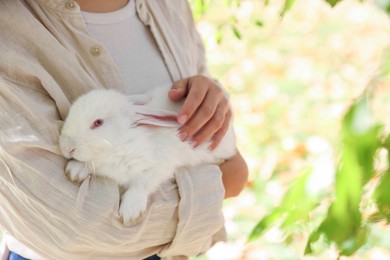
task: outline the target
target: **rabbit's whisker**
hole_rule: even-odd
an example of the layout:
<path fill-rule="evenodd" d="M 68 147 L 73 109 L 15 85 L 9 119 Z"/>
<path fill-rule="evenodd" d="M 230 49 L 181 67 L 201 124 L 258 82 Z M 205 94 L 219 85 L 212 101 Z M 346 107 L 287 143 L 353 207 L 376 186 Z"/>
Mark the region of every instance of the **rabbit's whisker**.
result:
<path fill-rule="evenodd" d="M 96 172 L 94 163 L 95 162 L 91 161 L 89 163 L 91 167 L 90 167 L 92 171 L 91 174 L 94 176 L 96 176 Z"/>
<path fill-rule="evenodd" d="M 112 145 L 107 139 L 103 139 L 104 143 L 105 143 L 110 146 L 112 146 Z"/>

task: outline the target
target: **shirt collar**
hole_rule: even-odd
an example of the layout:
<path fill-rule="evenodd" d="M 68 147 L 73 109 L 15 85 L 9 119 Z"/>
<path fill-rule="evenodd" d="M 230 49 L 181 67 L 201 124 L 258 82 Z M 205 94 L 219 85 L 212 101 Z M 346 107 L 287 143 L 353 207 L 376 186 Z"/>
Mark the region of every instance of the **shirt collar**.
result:
<path fill-rule="evenodd" d="M 75 13 L 80 12 L 80 8 L 77 2 L 73 0 L 37 0 L 41 5 L 46 7 L 47 8 L 58 12 L 65 13 Z"/>
<path fill-rule="evenodd" d="M 37 0 L 39 3 L 45 6 L 50 9 L 60 12 L 65 13 L 78 13 L 80 12 L 80 8 L 77 2 L 73 0 Z M 144 5 L 145 0 L 135 0 L 136 4 L 137 8 L 138 11 L 142 10 L 141 14 L 145 12 L 145 3 Z M 130 0 L 130 1 L 134 1 L 134 0 Z"/>

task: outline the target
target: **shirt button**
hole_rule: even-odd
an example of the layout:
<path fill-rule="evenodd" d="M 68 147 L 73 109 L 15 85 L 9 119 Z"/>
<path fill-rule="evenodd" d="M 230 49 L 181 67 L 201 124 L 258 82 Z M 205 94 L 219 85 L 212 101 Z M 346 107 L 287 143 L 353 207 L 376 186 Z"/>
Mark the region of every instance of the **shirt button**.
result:
<path fill-rule="evenodd" d="M 98 46 L 92 46 L 90 50 L 91 54 L 94 56 L 99 56 L 101 53 L 101 48 Z"/>
<path fill-rule="evenodd" d="M 76 8 L 76 5 L 74 1 L 68 1 L 67 3 L 66 1 L 65 7 L 68 9 L 72 10 Z"/>

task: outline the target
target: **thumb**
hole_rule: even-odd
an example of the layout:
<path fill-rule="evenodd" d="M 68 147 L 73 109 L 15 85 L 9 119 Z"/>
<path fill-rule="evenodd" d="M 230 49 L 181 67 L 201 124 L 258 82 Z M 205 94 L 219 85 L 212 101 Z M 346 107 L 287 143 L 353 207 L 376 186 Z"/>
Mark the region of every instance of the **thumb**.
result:
<path fill-rule="evenodd" d="M 187 94 L 187 87 L 188 79 L 185 79 L 181 80 L 174 82 L 171 88 L 168 93 L 169 98 L 173 101 L 179 101 L 184 98 Z"/>

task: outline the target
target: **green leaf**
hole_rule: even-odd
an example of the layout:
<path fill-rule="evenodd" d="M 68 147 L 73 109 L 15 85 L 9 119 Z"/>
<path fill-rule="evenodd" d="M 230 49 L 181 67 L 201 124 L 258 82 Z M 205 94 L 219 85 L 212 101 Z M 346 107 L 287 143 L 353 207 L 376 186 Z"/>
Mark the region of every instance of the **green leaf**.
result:
<path fill-rule="evenodd" d="M 195 20 L 198 20 L 200 16 L 202 16 L 206 11 L 209 7 L 205 0 L 192 0 L 190 1 L 192 5 L 193 14 L 195 18 Z"/>
<path fill-rule="evenodd" d="M 390 15 L 390 0 L 376 0 L 376 2 L 379 6 L 381 8 Z"/>
<path fill-rule="evenodd" d="M 310 175 L 310 172 L 306 172 L 306 173 L 296 180 L 291 187 L 286 193 L 281 203 L 280 207 L 286 211 L 290 211 L 294 208 L 299 207 L 306 199 L 304 198 L 309 198 L 306 193 L 306 187 L 308 179 Z"/>
<path fill-rule="evenodd" d="M 302 201 L 302 203 L 301 207 L 296 208 L 289 211 L 284 220 L 281 226 L 282 229 L 287 229 L 297 223 L 307 221 L 309 218 L 309 214 L 313 208 L 313 207 L 318 204 Z"/>
<path fill-rule="evenodd" d="M 368 103 L 367 97 L 363 96 L 353 105 L 344 117 L 342 134 L 343 138 L 343 144 L 347 152 L 348 148 L 353 153 L 355 153 L 356 158 L 347 160 L 357 160 L 358 166 L 361 170 L 363 185 L 367 183 L 367 181 L 371 179 L 374 173 L 374 159 L 376 152 L 381 145 L 381 136 L 383 132 L 383 126 L 380 124 L 373 124 L 371 113 Z"/>
<path fill-rule="evenodd" d="M 311 233 L 309 237 L 308 241 L 306 245 L 304 253 L 305 255 L 312 254 L 314 253 L 313 246 L 313 244 L 319 240 L 321 236 L 321 232 L 320 230 L 316 230 L 316 231 Z"/>
<path fill-rule="evenodd" d="M 350 238 L 350 239 L 343 241 L 342 245 L 340 247 L 341 250 L 339 255 L 350 256 L 353 254 L 366 243 L 368 234 L 369 232 L 368 227 L 364 226 L 355 231 L 355 235 Z"/>
<path fill-rule="evenodd" d="M 237 39 L 241 39 L 242 37 L 240 32 L 236 26 L 232 25 L 232 30 L 234 34 Z"/>
<path fill-rule="evenodd" d="M 256 20 L 255 23 L 255 25 L 259 27 L 263 27 L 264 26 L 264 22 L 260 20 Z"/>
<path fill-rule="evenodd" d="M 280 16 L 283 17 L 292 7 L 295 1 L 296 0 L 285 0 L 284 4 L 281 11 Z"/>
<path fill-rule="evenodd" d="M 227 6 L 230 6 L 234 4 L 238 7 L 239 5 L 240 7 L 241 0 L 226 0 L 225 2 Z"/>
<path fill-rule="evenodd" d="M 336 174 L 336 182 L 335 199 L 330 206 L 326 217 L 317 230 L 313 232 L 309 239 L 305 252 L 309 253 L 313 252 L 312 245 L 323 234 L 328 241 L 335 243 L 341 255 L 351 255 L 365 243 L 368 233 L 368 229 L 363 223 L 360 209 L 363 187 L 374 175 L 374 157 L 377 151 L 381 146 L 381 138 L 383 127 L 379 124 L 374 124 L 371 120 L 372 117 L 368 105 L 367 96 L 363 96 L 353 104 L 343 118 L 342 127 L 342 144 L 339 164 Z"/>
<path fill-rule="evenodd" d="M 278 219 L 280 219 L 281 215 L 285 212 L 282 209 L 278 208 L 276 209 L 275 209 L 258 223 L 252 231 L 248 238 L 248 243 L 257 239 L 273 226 Z"/>
<path fill-rule="evenodd" d="M 382 213 L 378 212 L 375 212 L 370 215 L 369 216 L 367 219 L 368 222 L 371 223 L 375 223 L 380 222 L 384 220 L 384 215 Z"/>
<path fill-rule="evenodd" d="M 376 203 L 379 211 L 383 217 L 387 220 L 388 223 L 390 223 L 390 169 L 388 169 L 381 177 L 379 183 L 376 188 L 373 196 Z"/>
<path fill-rule="evenodd" d="M 324 0 L 331 5 L 333 7 L 338 4 L 338 3 L 342 1 L 343 0 Z"/>
<path fill-rule="evenodd" d="M 293 184 L 284 196 L 282 201 L 279 206 L 273 210 L 256 225 L 249 236 L 248 241 L 250 242 L 257 239 L 278 222 L 282 222 L 281 228 L 286 229 L 296 223 L 305 220 L 307 220 L 311 211 L 317 204 L 317 199 L 307 193 L 307 189 L 308 179 L 311 173 L 312 172 L 308 171 L 294 182 Z"/>
<path fill-rule="evenodd" d="M 322 223 L 318 229 L 313 232 L 310 236 L 305 250 L 305 254 L 309 254 L 313 253 L 313 245 L 323 234 L 327 241 L 336 243 L 338 250 L 339 248 L 340 255 L 344 255 L 349 256 L 356 252 L 363 244 L 364 246 L 368 234 L 368 230 L 366 226 L 362 225 L 361 220 L 361 215 L 358 209 L 352 210 L 346 215 L 344 215 L 340 218 L 334 211 L 334 205 L 332 205 L 328 213 L 327 217 Z"/>
<path fill-rule="evenodd" d="M 215 38 L 216 41 L 219 45 L 222 41 L 223 36 L 221 30 L 221 29 L 219 29 L 216 31 Z"/>

